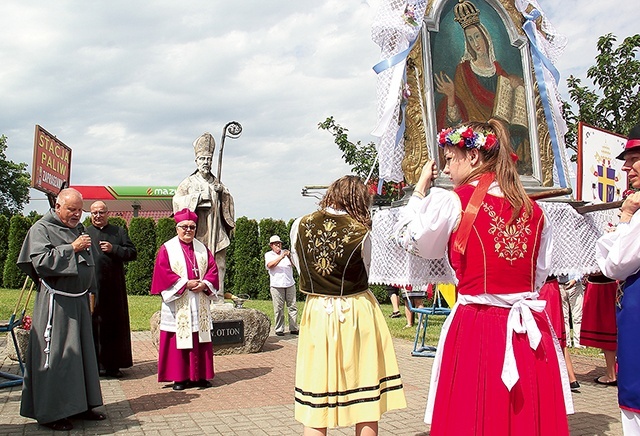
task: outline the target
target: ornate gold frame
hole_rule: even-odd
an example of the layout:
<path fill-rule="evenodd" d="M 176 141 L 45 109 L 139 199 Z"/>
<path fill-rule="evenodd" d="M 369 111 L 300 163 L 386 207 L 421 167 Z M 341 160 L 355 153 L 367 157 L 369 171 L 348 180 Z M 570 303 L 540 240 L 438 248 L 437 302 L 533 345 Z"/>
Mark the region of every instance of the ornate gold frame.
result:
<path fill-rule="evenodd" d="M 435 115 L 429 113 L 429 107 L 427 99 L 433 95 L 431 78 L 425 77 L 425 71 L 430 71 L 425 66 L 425 62 L 430 62 L 428 50 L 424 51 L 424 45 L 427 39 L 424 32 L 412 50 L 407 60 L 407 83 L 409 87 L 410 93 L 406 109 L 405 156 L 402 162 L 402 167 L 405 179 L 408 184 L 415 184 L 418 179 L 421 169 L 428 160 L 432 158 L 433 150 L 427 137 L 435 133 L 430 131 L 430 126 L 436 125 L 428 120 Z M 530 84 L 534 93 L 535 116 L 536 126 L 534 138 L 537 138 L 537 150 L 540 156 L 539 165 L 539 179 L 536 184 L 547 187 L 553 186 L 553 173 L 554 159 L 549 131 L 541 102 L 537 85 L 533 79 Z M 522 27 L 524 19 L 515 7 L 514 0 L 485 0 L 496 9 L 499 5 L 511 21 L 511 25 L 521 37 L 525 37 Z M 442 4 L 448 0 L 429 0 L 426 10 L 425 19 L 433 15 L 435 3 Z M 533 68 L 529 60 L 530 77 L 534 77 Z"/>

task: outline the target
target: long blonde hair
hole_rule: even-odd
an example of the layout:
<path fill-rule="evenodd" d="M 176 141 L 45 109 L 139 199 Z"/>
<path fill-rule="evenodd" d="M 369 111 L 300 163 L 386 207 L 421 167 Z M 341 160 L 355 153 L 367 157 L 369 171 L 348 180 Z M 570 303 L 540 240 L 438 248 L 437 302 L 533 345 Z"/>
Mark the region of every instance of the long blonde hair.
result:
<path fill-rule="evenodd" d="M 371 230 L 371 216 L 370 209 L 372 200 L 372 196 L 366 186 L 360 178 L 356 176 L 343 176 L 331 184 L 320 203 L 320 208 L 331 207 L 335 209 L 346 211 L 351 217 L 365 226 Z"/>
<path fill-rule="evenodd" d="M 487 123 L 475 122 L 467 122 L 461 124 L 477 131 L 493 133 L 497 136 L 497 145 L 487 150 L 483 148 L 478 149 L 482 159 L 480 166 L 474 169 L 462 183 L 462 185 L 476 179 L 482 174 L 492 172 L 496 173 L 496 179 L 505 197 L 513 208 L 512 216 L 508 224 L 512 224 L 519 216 L 523 208 L 527 219 L 532 216 L 533 210 L 532 202 L 528 196 L 520 180 L 514 158 L 515 154 L 511 145 L 510 136 L 506 125 L 498 119 L 491 118 Z"/>

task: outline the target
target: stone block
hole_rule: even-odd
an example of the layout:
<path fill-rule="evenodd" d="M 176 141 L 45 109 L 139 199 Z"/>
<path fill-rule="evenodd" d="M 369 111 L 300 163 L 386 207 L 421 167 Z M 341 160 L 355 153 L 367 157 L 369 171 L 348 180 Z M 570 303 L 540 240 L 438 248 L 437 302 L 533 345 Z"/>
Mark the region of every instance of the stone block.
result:
<path fill-rule="evenodd" d="M 271 327 L 271 323 L 267 315 L 260 311 L 248 308 L 234 308 L 229 305 L 221 305 L 217 308 L 215 304 L 212 307 L 212 317 L 214 321 L 232 321 L 241 320 L 244 324 L 244 339 L 242 343 L 238 343 L 218 345 L 214 345 L 214 355 L 226 355 L 235 354 L 256 353 L 261 351 L 269 335 Z M 160 310 L 152 315 L 150 323 L 152 341 L 157 350 L 159 346 L 160 328 Z"/>

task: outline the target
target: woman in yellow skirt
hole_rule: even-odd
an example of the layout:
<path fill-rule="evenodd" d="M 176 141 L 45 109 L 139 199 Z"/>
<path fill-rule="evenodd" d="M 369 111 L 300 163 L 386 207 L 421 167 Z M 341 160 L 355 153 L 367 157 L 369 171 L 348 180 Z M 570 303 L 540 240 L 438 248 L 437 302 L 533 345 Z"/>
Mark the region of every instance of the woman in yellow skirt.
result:
<path fill-rule="evenodd" d="M 295 390 L 295 418 L 305 426 L 304 435 L 326 435 L 327 428 L 355 426 L 357 435 L 378 435 L 378 420 L 385 411 L 407 407 L 402 383 L 390 334 L 383 314 L 375 297 L 368 288 L 368 266 L 370 258 L 371 196 L 359 177 L 345 176 L 332 183 L 320 204 L 320 210 L 298 219 L 292 226 L 291 235 L 293 260 L 300 274 L 300 290 L 308 295 L 301 319 L 297 355 Z"/>

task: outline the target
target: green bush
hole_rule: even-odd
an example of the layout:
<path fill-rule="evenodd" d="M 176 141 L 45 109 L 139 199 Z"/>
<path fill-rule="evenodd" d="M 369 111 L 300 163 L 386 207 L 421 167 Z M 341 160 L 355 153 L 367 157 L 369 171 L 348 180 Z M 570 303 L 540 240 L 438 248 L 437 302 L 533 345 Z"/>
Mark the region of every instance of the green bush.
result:
<path fill-rule="evenodd" d="M 21 215 L 14 215 L 10 220 L 8 240 L 8 249 L 3 272 L 3 283 L 6 288 L 21 288 L 26 276 L 16 265 L 23 242 L 32 223 L 29 219 Z"/>
<path fill-rule="evenodd" d="M 169 240 L 177 235 L 176 228 L 176 223 L 173 218 L 165 217 L 158 220 L 156 224 L 156 253 L 162 244 L 163 244 Z"/>
<path fill-rule="evenodd" d="M 390 303 L 390 299 L 387 291 L 385 287 L 380 285 L 370 285 L 370 289 L 375 296 L 379 303 L 384 304 L 388 304 Z"/>
<path fill-rule="evenodd" d="M 133 295 L 145 295 L 150 292 L 151 280 L 153 272 L 156 250 L 156 241 L 155 222 L 152 218 L 138 217 L 133 217 L 130 223 L 129 232 L 130 238 L 137 250 L 137 259 L 128 263 L 126 275 L 126 281 L 127 293 Z"/>
<path fill-rule="evenodd" d="M 8 251 L 8 245 L 9 223 L 9 219 L 4 215 L 0 215 L 0 272 L 4 272 L 4 266 Z M 2 286 L 3 280 L 3 274 L 0 274 L 0 287 Z"/>
<path fill-rule="evenodd" d="M 233 290 L 236 295 L 242 294 L 246 294 L 253 298 L 257 298 L 259 289 L 257 287 L 259 271 L 262 262 L 261 257 L 258 233 L 258 225 L 255 220 L 251 220 L 245 217 L 240 217 L 236 222 L 235 243 L 233 251 L 234 266 L 233 271 Z"/>
<path fill-rule="evenodd" d="M 112 225 L 122 227 L 126 229 L 128 228 L 127 223 L 125 219 L 119 216 L 110 216 L 108 219 L 108 223 Z"/>

